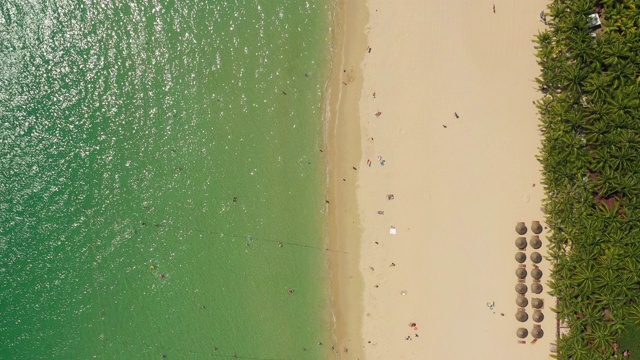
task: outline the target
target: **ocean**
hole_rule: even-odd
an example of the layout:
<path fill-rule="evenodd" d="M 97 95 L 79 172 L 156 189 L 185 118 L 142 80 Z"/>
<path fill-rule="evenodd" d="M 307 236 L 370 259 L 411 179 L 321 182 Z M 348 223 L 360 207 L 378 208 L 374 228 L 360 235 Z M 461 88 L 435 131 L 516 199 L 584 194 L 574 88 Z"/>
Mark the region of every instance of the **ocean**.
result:
<path fill-rule="evenodd" d="M 325 162 L 319 149 L 323 148 L 323 105 L 330 55 L 331 1 L 231 1 L 215 0 L 183 1 L 7 0 L 0 2 L 0 358 L 9 359 L 324 359 L 331 348 L 331 320 L 325 246 Z"/>

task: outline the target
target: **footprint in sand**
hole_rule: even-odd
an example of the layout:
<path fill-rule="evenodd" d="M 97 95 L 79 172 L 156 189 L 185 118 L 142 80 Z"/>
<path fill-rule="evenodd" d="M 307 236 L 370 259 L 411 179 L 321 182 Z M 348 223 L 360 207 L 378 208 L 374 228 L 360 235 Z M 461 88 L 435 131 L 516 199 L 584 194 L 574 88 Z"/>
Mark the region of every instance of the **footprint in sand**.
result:
<path fill-rule="evenodd" d="M 523 200 L 525 204 L 528 204 L 530 201 L 530 196 L 529 194 L 525 194 L 523 197 Z"/>

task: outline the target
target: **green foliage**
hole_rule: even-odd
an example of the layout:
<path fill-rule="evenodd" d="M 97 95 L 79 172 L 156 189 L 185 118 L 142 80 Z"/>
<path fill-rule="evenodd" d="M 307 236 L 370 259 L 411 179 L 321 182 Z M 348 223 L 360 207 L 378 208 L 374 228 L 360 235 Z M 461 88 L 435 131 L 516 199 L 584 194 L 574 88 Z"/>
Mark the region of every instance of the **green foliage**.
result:
<path fill-rule="evenodd" d="M 632 354 L 640 354 L 640 323 L 629 323 L 624 329 L 621 335 L 618 340 L 619 347 L 622 351 L 625 350 L 630 350 Z"/>
<path fill-rule="evenodd" d="M 549 27 L 534 38 L 541 73 L 536 80 L 544 96 L 536 102 L 541 119 L 540 128 L 543 138 L 539 160 L 543 167 L 543 183 L 547 197 L 544 202 L 548 225 L 551 230 L 548 250 L 553 267 L 549 284 L 551 294 L 559 300 L 555 310 L 559 318 L 565 320 L 570 328 L 569 334 L 558 340 L 558 359 L 609 359 L 616 355 L 616 345 L 640 353 L 640 330 L 640 279 L 640 34 L 637 30 L 640 25 L 639 1 L 621 0 L 553 0 L 548 7 Z M 597 5 L 602 7 L 601 18 L 604 27 L 594 38 L 587 30 L 587 17 L 596 11 Z"/>

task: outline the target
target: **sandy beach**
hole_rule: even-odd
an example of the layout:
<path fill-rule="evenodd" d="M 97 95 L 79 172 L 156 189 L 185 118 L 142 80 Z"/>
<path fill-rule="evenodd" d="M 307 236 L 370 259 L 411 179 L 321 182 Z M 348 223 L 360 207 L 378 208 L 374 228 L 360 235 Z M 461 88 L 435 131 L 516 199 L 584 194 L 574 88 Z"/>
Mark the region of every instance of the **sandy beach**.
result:
<path fill-rule="evenodd" d="M 325 113 L 327 117 L 326 137 L 327 141 L 325 150 L 328 173 L 328 192 L 327 196 L 329 248 L 335 250 L 327 253 L 330 273 L 331 287 L 330 291 L 334 328 L 332 351 L 337 357 L 352 358 L 356 359 L 364 357 L 361 325 L 362 319 L 362 307 L 363 279 L 359 269 L 362 229 L 360 225 L 360 215 L 356 199 L 357 181 L 359 174 L 362 155 L 361 148 L 361 131 L 359 102 L 362 94 L 363 75 L 361 66 L 364 59 L 367 40 L 365 30 L 369 17 L 366 1 L 336 1 L 334 26 L 332 30 L 332 57 L 331 72 Z"/>
<path fill-rule="evenodd" d="M 406 0 L 401 4 L 376 0 L 342 5 L 336 28 L 336 56 L 331 87 L 328 136 L 330 246 L 348 253 L 330 256 L 335 323 L 335 359 L 547 359 L 556 331 L 552 297 L 547 294 L 548 260 L 541 261 L 543 292 L 537 295 L 528 290 L 526 299 L 542 298 L 544 321 L 534 323 L 531 304 L 525 308 L 529 318 L 525 323 L 516 321 L 516 297 L 515 224 L 522 220 L 529 228 L 533 220 L 544 221 L 541 205 L 540 165 L 535 159 L 540 141 L 537 113 L 532 102 L 539 98 L 534 79 L 538 72 L 532 39 L 536 32 L 544 27 L 537 16 L 547 3 L 539 0 L 524 3 L 452 0 L 447 2 Z M 521 326 L 531 331 L 539 323 L 545 335 L 535 342 L 530 334 L 521 343 L 515 332 Z M 528 245 L 524 265 L 529 273 L 524 283 L 531 288 L 533 263 L 528 257 L 534 250 Z M 541 233 L 543 256 L 546 243 L 546 229 Z M 525 237 L 529 240 L 533 234 L 530 228 Z M 417 331 L 408 326 L 415 322 Z"/>

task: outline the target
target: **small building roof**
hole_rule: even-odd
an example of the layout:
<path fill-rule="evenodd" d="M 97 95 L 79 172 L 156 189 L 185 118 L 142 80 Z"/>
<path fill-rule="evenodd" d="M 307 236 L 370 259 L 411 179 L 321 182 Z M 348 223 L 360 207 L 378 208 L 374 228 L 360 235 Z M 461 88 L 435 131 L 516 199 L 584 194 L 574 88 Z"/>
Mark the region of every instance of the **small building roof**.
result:
<path fill-rule="evenodd" d="M 598 13 L 594 13 L 590 15 L 589 15 L 587 19 L 589 30 L 592 31 L 601 28 L 602 26 Z"/>

